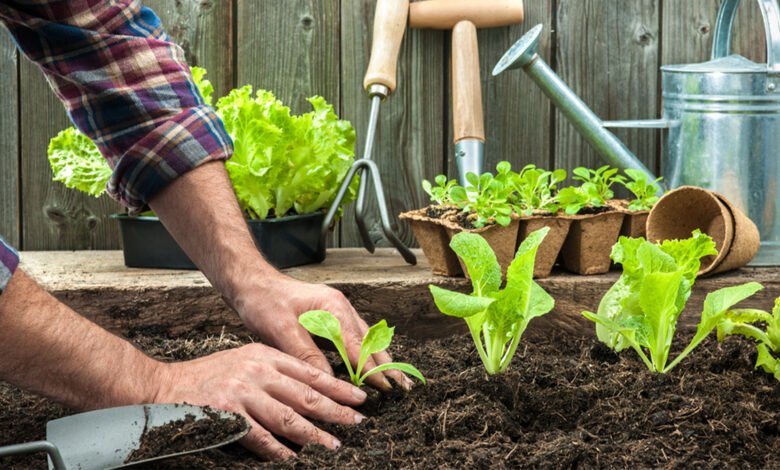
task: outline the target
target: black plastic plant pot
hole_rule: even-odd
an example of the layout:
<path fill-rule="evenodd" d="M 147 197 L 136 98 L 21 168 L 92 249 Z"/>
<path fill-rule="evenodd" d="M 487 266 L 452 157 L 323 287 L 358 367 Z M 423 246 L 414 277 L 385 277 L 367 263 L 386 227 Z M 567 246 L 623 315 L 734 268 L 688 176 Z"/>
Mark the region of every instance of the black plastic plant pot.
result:
<path fill-rule="evenodd" d="M 157 217 L 149 216 L 132 217 L 122 214 L 115 214 L 110 216 L 118 221 L 123 245 L 124 260 L 127 267 L 140 268 L 188 269 L 197 269 L 194 264 L 179 246 Z"/>
<path fill-rule="evenodd" d="M 322 262 L 326 258 L 325 246 L 321 239 L 321 228 L 325 215 L 322 211 L 310 214 L 263 220 L 249 220 L 248 224 L 258 247 L 270 263 L 280 269 Z M 120 213 L 111 216 L 119 222 L 126 266 L 136 268 L 197 269 L 194 264 L 178 245 L 157 217 L 149 216 L 131 217 Z"/>
<path fill-rule="evenodd" d="M 248 222 L 258 247 L 268 261 L 277 268 L 281 269 L 322 262 L 326 255 L 325 245 L 321 237 L 321 231 L 325 216 L 324 212 L 319 211 L 309 214 L 288 216 L 263 220 L 249 220 Z"/>

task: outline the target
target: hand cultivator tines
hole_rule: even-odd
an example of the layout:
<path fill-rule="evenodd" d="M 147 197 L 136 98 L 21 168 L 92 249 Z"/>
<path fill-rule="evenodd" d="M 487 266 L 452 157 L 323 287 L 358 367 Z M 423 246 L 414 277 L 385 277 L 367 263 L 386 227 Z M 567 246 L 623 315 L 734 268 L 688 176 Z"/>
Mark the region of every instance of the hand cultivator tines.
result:
<path fill-rule="evenodd" d="M 353 164 L 341 186 L 338 193 L 325 218 L 322 229 L 323 241 L 355 175 L 361 176 L 358 195 L 355 207 L 356 219 L 364 246 L 372 254 L 376 248 L 370 236 L 365 220 L 365 202 L 369 179 L 373 182 L 382 224 L 383 231 L 386 237 L 399 251 L 407 263 L 416 265 L 416 257 L 406 245 L 395 234 L 388 211 L 378 166 L 372 159 L 373 146 L 375 137 L 380 105 L 382 101 L 394 92 L 396 85 L 395 70 L 401 43 L 406 26 L 409 9 L 409 0 L 378 0 L 376 7 L 371 58 L 364 82 L 364 86 L 371 100 L 371 108 L 363 156 Z"/>

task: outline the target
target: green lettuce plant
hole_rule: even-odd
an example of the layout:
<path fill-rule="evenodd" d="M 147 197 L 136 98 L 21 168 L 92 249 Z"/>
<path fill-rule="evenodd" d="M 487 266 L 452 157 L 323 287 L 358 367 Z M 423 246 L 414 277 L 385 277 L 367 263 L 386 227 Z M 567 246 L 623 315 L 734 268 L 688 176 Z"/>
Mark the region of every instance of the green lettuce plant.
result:
<path fill-rule="evenodd" d="M 622 237 L 614 247 L 611 255 L 614 262 L 623 265 L 623 274 L 602 298 L 597 313 L 583 312 L 584 316 L 597 324 L 597 337 L 617 353 L 628 347 L 633 348 L 650 371 L 667 373 L 696 348 L 717 326 L 720 320 L 738 303 L 754 294 L 763 287 L 753 282 L 717 290 L 706 296 L 696 334 L 684 350 L 669 363 L 668 361 L 677 321 L 689 298 L 703 257 L 717 254 L 713 240 L 697 230 L 690 239 L 667 241 L 659 245 L 640 239 Z"/>
<path fill-rule="evenodd" d="M 629 179 L 620 182 L 632 193 L 634 197 L 631 201 L 628 208 L 632 211 L 646 211 L 651 209 L 659 199 L 657 195 L 661 189 L 658 183 L 664 178 L 660 177 L 653 181 L 650 181 L 646 174 L 641 171 L 633 169 L 627 169 L 623 171 Z"/>
<path fill-rule="evenodd" d="M 469 172 L 466 177 L 469 184 L 467 188 L 457 185 L 453 186 L 450 191 L 451 202 L 463 211 L 475 214 L 475 218 L 472 223 L 475 228 L 480 228 L 494 222 L 502 226 L 508 226 L 511 221 L 512 208 L 508 201 L 512 188 L 486 171 L 481 177 Z"/>
<path fill-rule="evenodd" d="M 723 341 L 727 336 L 738 335 L 755 340 L 757 344 L 757 357 L 755 368 L 760 368 L 765 372 L 773 375 L 780 382 L 780 297 L 775 302 L 772 313 L 761 310 L 751 309 L 735 309 L 726 313 L 720 320 L 717 326 L 717 333 L 718 341 Z"/>
<path fill-rule="evenodd" d="M 259 90 L 255 93 L 249 85 L 233 90 L 217 102 L 217 110 L 234 142 L 234 153 L 226 166 L 241 206 L 251 218 L 264 219 L 270 215 L 281 217 L 291 213 L 306 214 L 328 207 L 333 201 L 341 183 L 354 161 L 355 131 L 349 122 L 338 119 L 332 106 L 318 95 L 308 99 L 313 108 L 312 112 L 295 116 L 270 91 Z M 344 204 L 354 201 L 358 183 L 357 178 L 351 185 Z"/>
<path fill-rule="evenodd" d="M 453 237 L 450 246 L 463 261 L 470 276 L 473 290 L 470 295 L 444 289 L 433 285 L 429 286 L 436 305 L 443 314 L 464 319 L 468 326 L 480 357 L 488 373 L 492 375 L 506 372 L 517 350 L 520 340 L 530 321 L 551 311 L 554 306 L 554 299 L 533 280 L 534 261 L 539 247 L 550 228 L 546 227 L 530 234 L 521 244 L 506 274 L 506 286 L 502 289 L 502 273 L 494 252 L 484 238 L 477 234 L 462 232 Z"/>
<path fill-rule="evenodd" d="M 74 127 L 70 127 L 60 132 L 50 140 L 48 148 L 48 158 L 53 174 L 53 180 L 63 183 L 66 187 L 78 190 L 98 198 L 105 192 L 107 183 L 112 175 L 112 171 L 105 159 L 101 154 L 93 141 Z"/>
<path fill-rule="evenodd" d="M 619 170 L 606 165 L 594 170 L 583 167 L 574 168 L 573 173 L 573 179 L 582 182 L 582 186 L 585 186 L 590 191 L 594 192 L 602 200 L 607 201 L 614 198 L 614 193 L 611 187 L 616 183 L 621 183 L 626 179 L 622 176 L 617 174 Z"/>
<path fill-rule="evenodd" d="M 322 310 L 313 310 L 302 314 L 299 318 L 300 324 L 312 334 L 328 340 L 333 343 L 343 360 L 352 381 L 357 386 L 362 386 L 367 378 L 373 374 L 387 370 L 399 370 L 415 377 L 425 384 L 426 380 L 419 370 L 407 363 L 393 362 L 379 365 L 367 371 L 364 371 L 365 365 L 369 357 L 373 354 L 381 352 L 388 348 L 394 335 L 394 327 L 388 327 L 386 321 L 382 320 L 375 325 L 371 326 L 362 340 L 358 364 L 353 368 L 348 356 L 341 332 L 341 326 L 339 321 L 332 313 Z"/>
<path fill-rule="evenodd" d="M 566 179 L 567 172 L 561 169 L 549 171 L 538 168 L 533 164 L 525 166 L 519 173 L 512 175 L 511 182 L 514 191 L 510 197 L 510 201 L 515 211 L 520 215 L 530 216 L 536 211 L 544 211 L 554 214 L 558 212 L 560 205 L 557 195 L 557 185 Z"/>
<path fill-rule="evenodd" d="M 598 193 L 593 185 L 586 184 L 578 187 L 569 186 L 560 190 L 557 195 L 557 202 L 567 215 L 576 215 L 586 208 L 600 208 L 606 206 L 606 200 Z"/>
<path fill-rule="evenodd" d="M 450 205 L 452 201 L 450 194 L 453 187 L 457 186 L 457 180 L 448 180 L 446 175 L 441 174 L 436 176 L 434 181 L 435 185 L 426 179 L 422 181 L 423 190 L 429 195 L 432 203 L 438 205 Z"/>

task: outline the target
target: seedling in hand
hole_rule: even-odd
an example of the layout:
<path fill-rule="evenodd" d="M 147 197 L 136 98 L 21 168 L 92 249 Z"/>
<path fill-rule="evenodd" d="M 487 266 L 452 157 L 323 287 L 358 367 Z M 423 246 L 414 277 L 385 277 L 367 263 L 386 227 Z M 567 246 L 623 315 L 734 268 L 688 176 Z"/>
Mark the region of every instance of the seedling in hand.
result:
<path fill-rule="evenodd" d="M 554 308 L 554 299 L 532 279 L 535 259 L 538 249 L 550 229 L 546 227 L 530 234 L 521 244 L 513 261 L 507 271 L 507 282 L 505 288 L 501 290 L 502 274 L 494 252 L 484 238 L 477 234 L 462 232 L 453 237 L 450 245 L 463 261 L 471 278 L 473 293 L 467 294 L 451 291 L 433 285 L 429 286 L 436 305 L 444 315 L 465 319 L 482 361 L 489 375 L 501 374 L 507 370 L 517 350 L 522 335 L 532 319 L 544 315 Z"/>
<path fill-rule="evenodd" d="M 704 256 L 717 255 L 713 239 L 697 230 L 690 239 L 667 241 L 659 245 L 648 242 L 641 238 L 630 238 L 622 237 L 614 247 L 611 256 L 614 262 L 623 265 L 623 274 L 602 298 L 597 313 L 583 312 L 583 316 L 597 323 L 597 337 L 617 353 L 628 347 L 633 348 L 647 367 L 653 372 L 666 373 L 670 371 L 706 338 L 729 313 L 733 306 L 759 291 L 763 286 L 754 282 L 720 289 L 707 294 L 696 334 L 686 348 L 669 364 L 668 360 L 679 316 L 685 307 L 700 267 L 700 261 Z"/>
<path fill-rule="evenodd" d="M 622 184 L 634 195 L 634 199 L 630 203 L 628 208 L 632 211 L 646 211 L 651 209 L 659 199 L 657 195 L 661 189 L 658 183 L 662 180 L 662 176 L 651 182 L 645 173 L 641 171 L 633 169 L 627 169 L 623 172 L 630 178 L 630 181 L 622 181 Z"/>
<path fill-rule="evenodd" d="M 312 334 L 328 340 L 333 343 L 343 360 L 352 381 L 357 386 L 362 386 L 368 376 L 387 370 L 398 370 L 418 378 L 421 382 L 426 383 L 424 376 L 413 366 L 406 363 L 394 362 L 382 364 L 364 372 L 365 363 L 371 355 L 384 351 L 388 348 L 394 335 L 394 327 L 388 327 L 386 321 L 382 320 L 378 323 L 370 327 L 362 341 L 358 363 L 354 370 L 349 358 L 341 333 L 341 326 L 339 320 L 329 312 L 321 310 L 314 310 L 302 314 L 299 318 L 300 324 Z"/>

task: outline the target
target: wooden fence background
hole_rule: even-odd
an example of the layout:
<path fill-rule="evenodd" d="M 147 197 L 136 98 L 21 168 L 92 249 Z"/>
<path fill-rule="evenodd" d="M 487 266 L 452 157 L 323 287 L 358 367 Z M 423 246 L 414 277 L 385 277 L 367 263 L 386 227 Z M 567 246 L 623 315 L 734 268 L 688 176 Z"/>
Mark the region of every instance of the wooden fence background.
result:
<path fill-rule="evenodd" d="M 518 167 L 528 163 L 566 168 L 598 164 L 597 156 L 520 70 L 493 79 L 489 72 L 506 49 L 527 30 L 539 23 L 546 25 L 541 54 L 572 88 L 604 119 L 654 118 L 660 115 L 660 65 L 708 60 L 719 0 L 526 0 L 525 24 L 479 32 L 487 142 L 486 155 L 491 167 L 504 158 Z M 358 149 L 362 149 L 369 104 L 361 88 L 362 76 L 367 65 L 374 0 L 146 0 L 146 4 L 157 12 L 170 35 L 183 47 L 191 64 L 206 67 L 219 97 L 232 87 L 248 84 L 272 90 L 297 113 L 309 110 L 304 98 L 318 93 L 334 104 L 342 117 L 353 122 L 359 137 Z M 16 51 L 6 34 L 0 34 L 0 235 L 24 250 L 115 249 L 120 243 L 116 225 L 105 216 L 120 209 L 107 196 L 96 200 L 52 183 L 46 156 L 47 140 L 69 124 L 61 105 L 48 87 L 40 72 Z M 449 34 L 441 31 L 412 31 L 405 39 L 400 63 L 398 92 L 382 108 L 375 157 L 381 169 L 391 211 L 395 213 L 427 203 L 419 181 L 443 172 L 453 176 L 449 88 Z M 734 50 L 756 61 L 765 61 L 764 27 L 756 3 L 745 0 L 740 8 Z M 623 131 L 618 134 L 651 168 L 658 168 L 661 136 L 654 130 Z M 350 210 L 332 240 L 336 246 L 358 246 L 361 242 Z M 383 246 L 380 227 L 373 216 L 372 233 Z M 414 242 L 408 227 L 401 226 L 402 239 Z"/>

